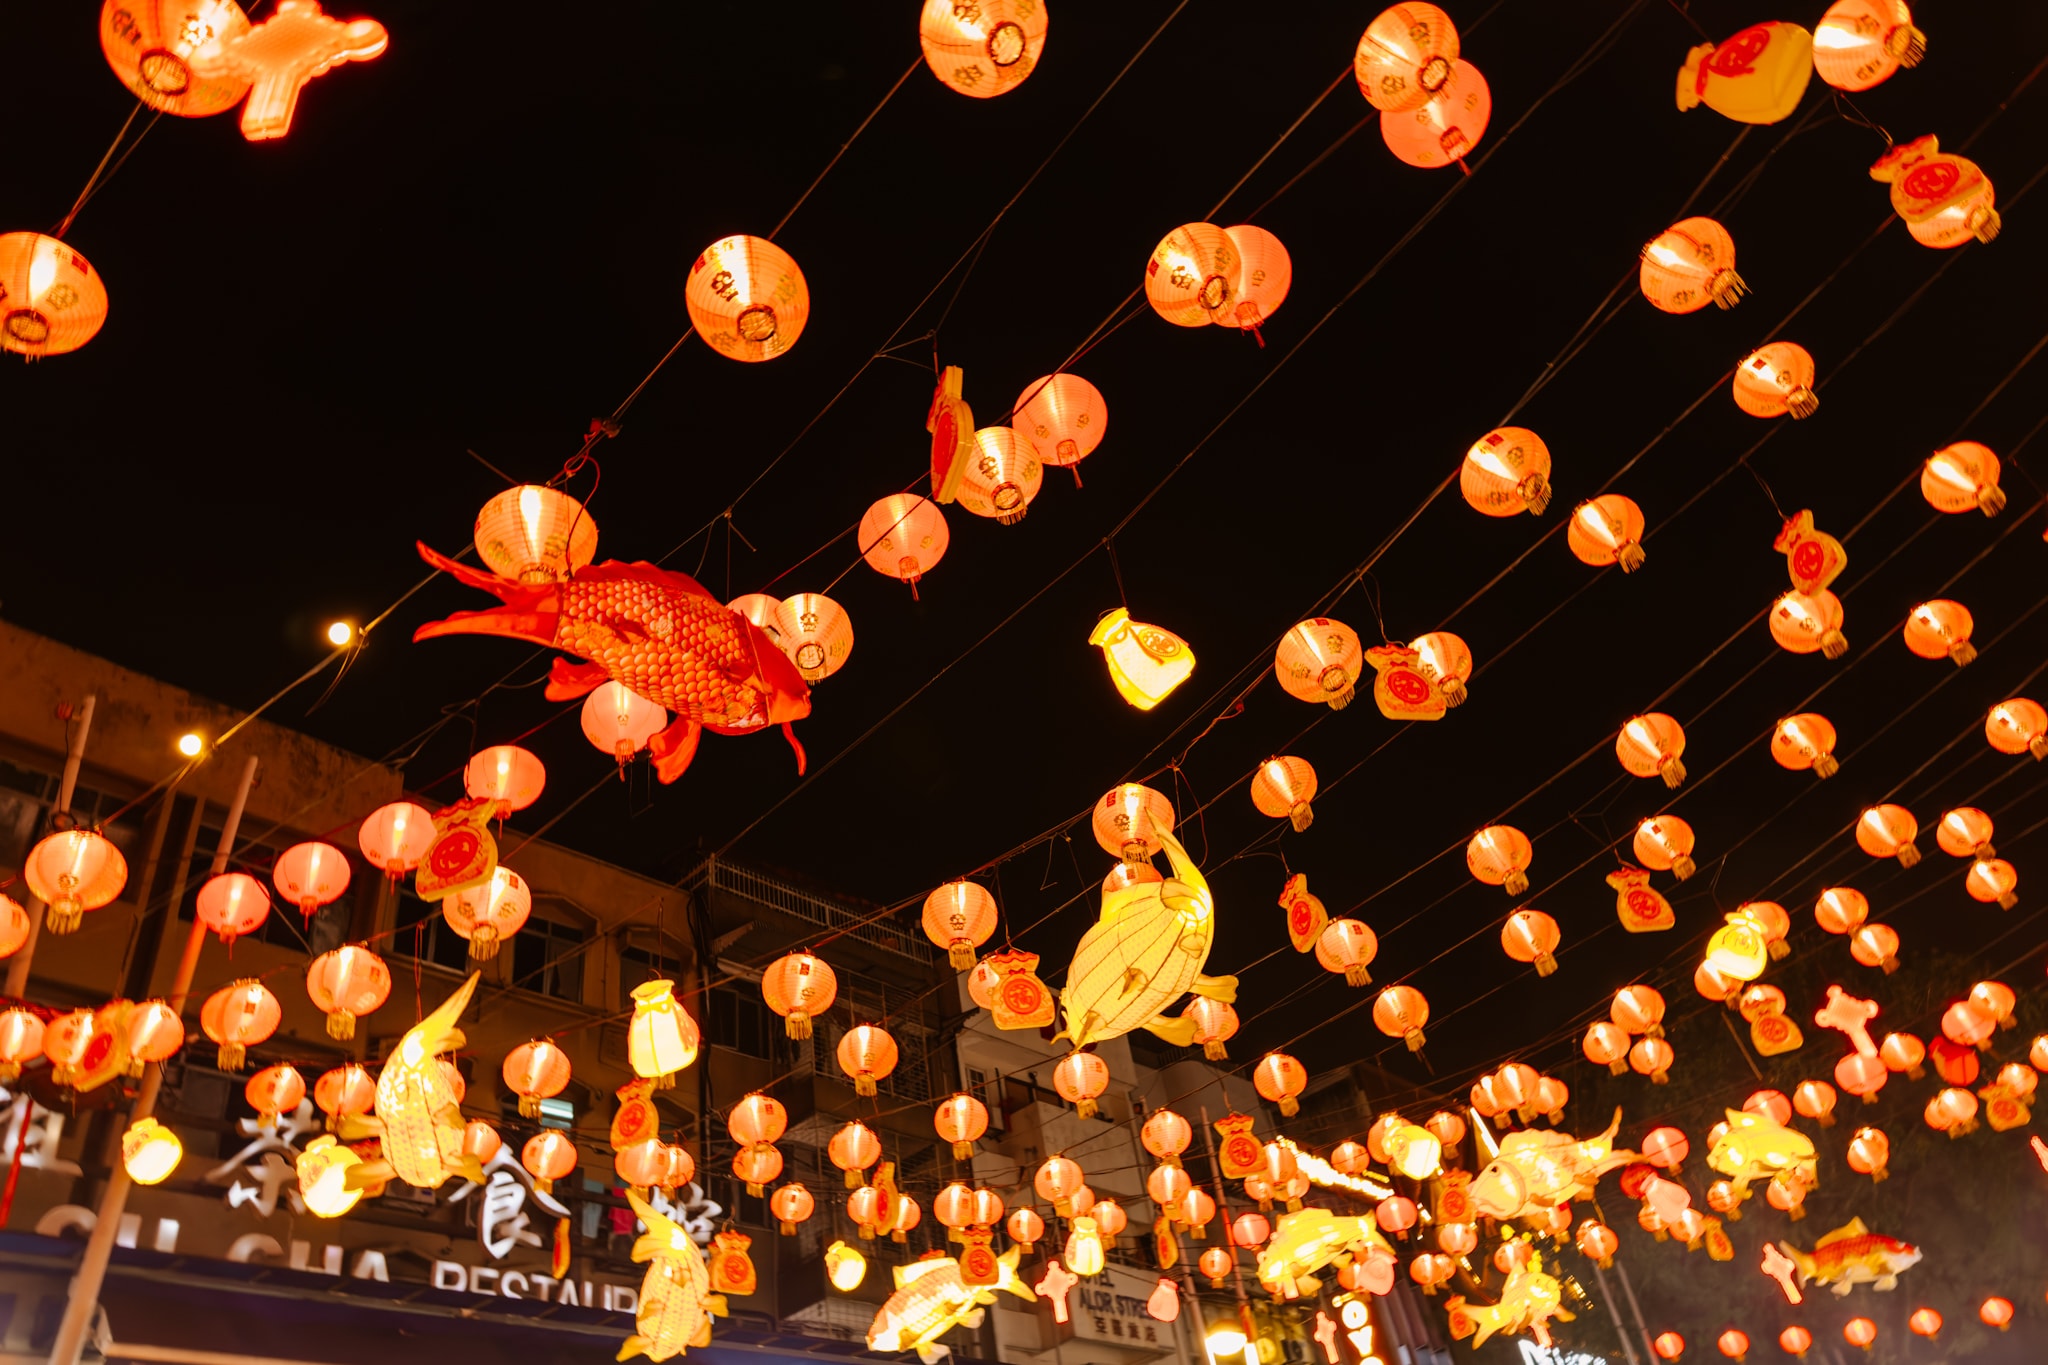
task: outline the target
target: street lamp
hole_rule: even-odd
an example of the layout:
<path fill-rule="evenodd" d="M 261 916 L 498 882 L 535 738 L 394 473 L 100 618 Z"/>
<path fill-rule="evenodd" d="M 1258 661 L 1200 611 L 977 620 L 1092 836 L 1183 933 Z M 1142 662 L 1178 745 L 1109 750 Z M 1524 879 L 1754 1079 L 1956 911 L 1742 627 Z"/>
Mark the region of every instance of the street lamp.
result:
<path fill-rule="evenodd" d="M 1216 1365 L 1235 1365 L 1241 1361 L 1245 1365 L 1258 1365 L 1257 1347 L 1238 1326 L 1220 1322 L 1209 1331 L 1205 1343 L 1210 1360 Z"/>

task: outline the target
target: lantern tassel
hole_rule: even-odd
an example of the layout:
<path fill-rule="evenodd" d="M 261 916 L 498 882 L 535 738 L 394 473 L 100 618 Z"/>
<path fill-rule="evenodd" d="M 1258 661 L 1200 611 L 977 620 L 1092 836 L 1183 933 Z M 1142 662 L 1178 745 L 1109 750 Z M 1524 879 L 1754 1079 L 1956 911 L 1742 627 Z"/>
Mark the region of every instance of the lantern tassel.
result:
<path fill-rule="evenodd" d="M 1551 954 L 1545 953 L 1537 956 L 1534 963 L 1537 973 L 1541 977 L 1546 977 L 1554 973 L 1558 967 L 1555 957 Z"/>
<path fill-rule="evenodd" d="M 764 1188 L 761 1184 L 750 1182 L 746 1184 L 746 1191 L 749 1196 L 756 1197 L 761 1197 L 764 1193 Z"/>
<path fill-rule="evenodd" d="M 548 1195 L 552 1193 L 554 1181 L 536 1176 L 533 1183 L 534 1190 L 537 1194 Z"/>
<path fill-rule="evenodd" d="M 1812 769 L 1817 778 L 1826 779 L 1831 777 L 1839 771 L 1839 762 L 1831 754 L 1822 754 L 1815 758 L 1812 765 Z"/>
<path fill-rule="evenodd" d="M 779 1222 L 779 1231 L 781 1235 L 788 1236 L 793 1236 L 796 1230 L 795 1223 L 785 1220 Z"/>
<path fill-rule="evenodd" d="M 1290 811 L 1290 822 L 1295 832 L 1305 832 L 1313 822 L 1313 811 L 1310 803 L 1303 801 L 1294 804 Z"/>
<path fill-rule="evenodd" d="M 952 1143 L 952 1150 L 956 1159 L 965 1160 L 971 1159 L 974 1154 L 974 1144 L 970 1141 L 960 1141 Z"/>
<path fill-rule="evenodd" d="M 470 940 L 469 955 L 472 959 L 480 962 L 494 959 L 498 954 L 502 945 L 502 940 L 493 927 L 480 925 L 475 930 Z"/>
<path fill-rule="evenodd" d="M 875 1096 L 877 1092 L 875 1079 L 870 1075 L 864 1073 L 855 1077 L 854 1086 L 857 1095 L 867 1097 Z"/>
<path fill-rule="evenodd" d="M 1371 984 L 1371 977 L 1368 969 L 1362 964 L 1351 965 L 1346 970 L 1346 976 L 1347 984 L 1353 987 L 1361 987 Z"/>
<path fill-rule="evenodd" d="M 1682 785 L 1686 776 L 1686 770 L 1682 762 L 1675 756 L 1662 761 L 1658 770 L 1668 788 L 1675 789 Z"/>
<path fill-rule="evenodd" d="M 1293 1095 L 1282 1096 L 1278 1104 L 1282 1117 L 1290 1117 L 1296 1115 L 1299 1111 L 1299 1103 Z"/>
<path fill-rule="evenodd" d="M 864 1183 L 860 1172 L 848 1168 L 845 1172 L 845 1186 L 850 1189 L 859 1189 Z"/>
<path fill-rule="evenodd" d="M 1503 883 L 1503 888 L 1509 896 L 1520 896 L 1526 893 L 1529 887 L 1529 883 L 1526 875 L 1518 870 L 1509 872 Z"/>
<path fill-rule="evenodd" d="M 1462 705 L 1469 695 L 1463 680 L 1456 678 L 1447 678 L 1441 681 L 1440 688 L 1448 708 Z"/>
<path fill-rule="evenodd" d="M 351 1040 L 355 1034 L 356 1015 L 346 1010 L 337 1010 L 327 1015 L 326 1030 L 329 1036 L 339 1041 Z"/>
<path fill-rule="evenodd" d="M 48 905 L 45 926 L 53 934 L 62 935 L 71 933 L 78 928 L 82 920 L 83 910 L 76 901 L 61 901 Z"/>
<path fill-rule="evenodd" d="M 220 1044 L 217 1054 L 218 1069 L 225 1071 L 238 1071 L 243 1067 L 246 1054 L 246 1046 L 237 1042 L 228 1042 Z"/>
<path fill-rule="evenodd" d="M 540 1112 L 540 1101 L 538 1096 L 522 1094 L 518 1103 L 518 1111 L 524 1117 L 532 1118 L 538 1116 Z"/>
<path fill-rule="evenodd" d="M 651 1078 L 651 1088 L 656 1090 L 673 1088 L 675 1083 L 675 1073 L 666 1071 Z"/>
<path fill-rule="evenodd" d="M 949 945 L 949 962 L 955 971 L 964 971 L 972 969 L 976 962 L 975 945 L 964 939 L 956 939 Z"/>
<path fill-rule="evenodd" d="M 1917 865 L 1921 858 L 1920 852 L 1915 844 L 1911 842 L 1907 842 L 1899 847 L 1896 856 L 1898 861 L 1902 867 L 1909 868 Z"/>
<path fill-rule="evenodd" d="M 22 1069 L 20 1063 L 10 1062 L 0 1063 L 0 1082 L 12 1082 L 18 1079 Z"/>
<path fill-rule="evenodd" d="M 901 1229 L 893 1230 L 890 1235 L 892 1242 L 899 1244 L 904 1244 L 908 1241 L 905 1234 Z"/>
<path fill-rule="evenodd" d="M 1076 1102 L 1077 1117 L 1084 1120 L 1094 1117 L 1097 1107 L 1094 1098 L 1082 1098 Z"/>
<path fill-rule="evenodd" d="M 798 1011 L 786 1016 L 786 1036 L 793 1040 L 802 1040 L 810 1038 L 812 1033 L 811 1020 L 806 1013 Z"/>
<path fill-rule="evenodd" d="M 1425 1038 L 1422 1030 L 1416 1029 L 1408 1032 L 1405 1036 L 1405 1040 L 1408 1050 L 1412 1052 L 1420 1052 L 1424 1046 Z"/>
<path fill-rule="evenodd" d="M 1212 1040 L 1204 1043 L 1204 1055 L 1207 1060 L 1214 1061 L 1228 1060 L 1228 1055 L 1225 1043 L 1220 1040 Z"/>

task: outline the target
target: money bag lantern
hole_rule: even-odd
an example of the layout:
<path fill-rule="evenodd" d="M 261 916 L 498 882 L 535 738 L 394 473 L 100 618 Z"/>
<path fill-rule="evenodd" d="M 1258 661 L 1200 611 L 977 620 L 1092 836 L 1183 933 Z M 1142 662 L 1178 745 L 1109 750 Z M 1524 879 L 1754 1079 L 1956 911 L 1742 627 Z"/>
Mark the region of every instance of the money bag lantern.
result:
<path fill-rule="evenodd" d="M 751 1295 L 758 1286 L 756 1271 L 748 1252 L 752 1238 L 738 1231 L 726 1230 L 715 1234 L 709 1260 L 709 1271 L 712 1288 L 715 1292 L 736 1295 Z"/>
<path fill-rule="evenodd" d="M 1406 645 L 1386 644 L 1366 650 L 1365 662 L 1375 670 L 1374 698 L 1383 715 L 1393 720 L 1437 720 L 1444 716 L 1448 704 L 1437 682 L 1422 667 L 1419 652 Z"/>
<path fill-rule="evenodd" d="M 996 984 L 991 993 L 991 1012 L 998 1028 L 1011 1030 L 1043 1028 L 1054 1021 L 1055 1006 L 1053 994 L 1035 972 L 1040 956 L 1009 948 L 984 959 L 996 974 Z"/>
<path fill-rule="evenodd" d="M 1676 924 L 1671 904 L 1650 884 L 1650 872 L 1640 868 L 1625 866 L 1605 878 L 1606 883 L 1617 892 L 1616 909 L 1623 927 L 1632 933 L 1668 930 Z"/>
<path fill-rule="evenodd" d="M 1794 589 L 1810 595 L 1818 594 L 1832 583 L 1846 565 L 1846 552 L 1839 540 L 1815 527 L 1812 511 L 1803 509 L 1784 522 L 1772 547 L 1786 556 L 1789 578 Z"/>
<path fill-rule="evenodd" d="M 1323 903 L 1308 891 L 1305 873 L 1295 873 L 1284 885 L 1278 903 L 1285 912 L 1289 937 L 1296 951 L 1305 954 L 1313 950 L 1329 921 Z"/>
<path fill-rule="evenodd" d="M 1690 51 L 1677 79 L 1676 106 L 1681 112 L 1703 104 L 1737 122 L 1766 125 L 1782 121 L 1796 109 L 1813 73 L 1813 36 L 1795 24 L 1773 21 L 1748 27 L 1719 44 L 1701 44 Z"/>
<path fill-rule="evenodd" d="M 1972 160 L 1940 152 L 1937 137 L 1929 135 L 1892 146 L 1870 169 L 1872 179 L 1891 184 L 1890 198 L 1895 213 L 1904 221 L 1914 241 L 1940 250 L 1958 246 L 1971 239 L 1986 243 L 1997 237 L 2001 224 L 1992 183 Z"/>

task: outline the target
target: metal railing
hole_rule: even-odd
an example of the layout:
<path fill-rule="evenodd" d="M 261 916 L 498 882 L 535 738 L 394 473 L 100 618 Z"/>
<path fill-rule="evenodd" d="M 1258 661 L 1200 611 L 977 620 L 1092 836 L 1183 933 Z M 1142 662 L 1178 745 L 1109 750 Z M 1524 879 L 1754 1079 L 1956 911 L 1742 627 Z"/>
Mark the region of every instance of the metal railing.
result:
<path fill-rule="evenodd" d="M 684 890 L 708 888 L 741 897 L 913 961 L 929 964 L 935 961 L 936 949 L 922 934 L 888 920 L 869 922 L 863 913 L 730 862 L 709 856 L 683 879 Z"/>

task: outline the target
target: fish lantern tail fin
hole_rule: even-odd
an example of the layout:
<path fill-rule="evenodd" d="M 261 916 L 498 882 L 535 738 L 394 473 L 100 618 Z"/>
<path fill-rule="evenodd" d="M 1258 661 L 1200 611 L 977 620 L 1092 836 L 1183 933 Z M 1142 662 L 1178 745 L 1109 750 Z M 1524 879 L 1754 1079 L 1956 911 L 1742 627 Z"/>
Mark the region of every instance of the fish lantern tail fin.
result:
<path fill-rule="evenodd" d="M 1035 1302 L 1037 1297 L 1030 1285 L 1015 1273 L 1021 1258 L 1021 1248 L 1014 1244 L 998 1258 L 999 1265 L 1007 1268 L 1008 1273 L 1000 1275 L 1000 1287 L 1029 1302 Z"/>
<path fill-rule="evenodd" d="M 703 727 L 696 721 L 685 716 L 678 718 L 666 728 L 649 738 L 648 747 L 653 757 L 657 775 L 663 784 L 674 783 L 687 769 L 693 760 L 702 736 Z"/>
<path fill-rule="evenodd" d="M 1194 1044 L 1196 1027 L 1194 1021 L 1184 1015 L 1170 1017 L 1162 1015 L 1144 1022 L 1141 1027 L 1170 1044 L 1179 1047 L 1188 1047 Z"/>
<path fill-rule="evenodd" d="M 781 726 L 782 732 L 796 758 L 797 770 L 800 777 L 804 775 L 807 767 L 807 754 L 794 732 L 793 725 L 785 721 Z"/>
<path fill-rule="evenodd" d="M 373 1188 L 395 1177 L 395 1170 L 388 1160 L 381 1158 L 373 1161 L 360 1161 L 348 1167 L 344 1175 L 343 1188 L 347 1190 L 361 1190 Z"/>
<path fill-rule="evenodd" d="M 615 1362 L 623 1362 L 635 1356 L 646 1354 L 651 1344 L 647 1338 L 636 1333 L 628 1336 L 615 1356 Z"/>
<path fill-rule="evenodd" d="M 480 977 L 480 972 L 472 972 L 462 985 L 416 1025 L 412 1031 L 418 1035 L 427 1053 L 435 1054 L 461 1049 L 466 1041 L 456 1022 L 469 1004 Z"/>
<path fill-rule="evenodd" d="M 445 1162 L 448 1169 L 471 1183 L 481 1186 L 487 1182 L 487 1177 L 479 1160 L 473 1155 L 465 1155 L 459 1158 Z"/>
<path fill-rule="evenodd" d="M 1214 976 L 1198 975 L 1190 988 L 1191 993 L 1222 1003 L 1235 1003 L 1238 981 L 1235 976 Z"/>
<path fill-rule="evenodd" d="M 600 664 L 587 662 L 579 664 L 558 657 L 552 663 L 544 695 L 548 701 L 569 701 L 585 696 L 609 680 L 608 671 Z"/>
<path fill-rule="evenodd" d="M 708 1314 L 723 1317 L 729 1314 L 726 1295 L 708 1295 L 705 1300 L 705 1308 Z"/>
<path fill-rule="evenodd" d="M 359 1142 L 371 1138 L 380 1138 L 383 1134 L 383 1121 L 364 1115 L 349 1114 L 340 1116 L 335 1131 L 340 1140 L 345 1143 Z"/>

